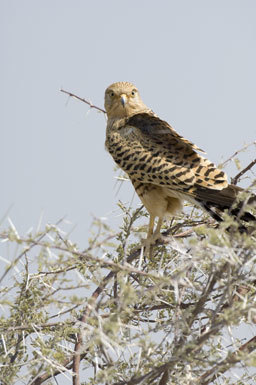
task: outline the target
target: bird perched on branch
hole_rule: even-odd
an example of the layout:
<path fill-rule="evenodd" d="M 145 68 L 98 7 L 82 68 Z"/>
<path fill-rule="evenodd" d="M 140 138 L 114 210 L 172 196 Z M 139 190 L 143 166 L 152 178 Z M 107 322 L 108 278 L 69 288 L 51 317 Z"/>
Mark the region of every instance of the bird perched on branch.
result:
<path fill-rule="evenodd" d="M 137 89 L 133 84 L 126 82 L 118 82 L 109 86 L 105 92 L 105 107 L 108 119 L 107 124 L 105 145 L 114 160 L 129 177 L 137 193 L 150 215 L 147 239 L 155 240 L 159 236 L 162 223 L 164 218 L 175 213 L 182 208 L 183 200 L 187 200 L 202 207 L 217 221 L 222 221 L 221 215 L 225 209 L 229 209 L 231 214 L 235 216 L 239 214 L 240 207 L 232 207 L 238 194 L 242 189 L 234 185 L 229 185 L 226 174 L 197 152 L 204 152 L 195 145 L 181 136 L 166 122 L 162 120 L 149 108 L 144 104 Z M 248 221 L 256 218 L 247 212 L 242 214 L 241 218 Z M 154 224 L 157 217 L 158 222 L 154 233 Z"/>

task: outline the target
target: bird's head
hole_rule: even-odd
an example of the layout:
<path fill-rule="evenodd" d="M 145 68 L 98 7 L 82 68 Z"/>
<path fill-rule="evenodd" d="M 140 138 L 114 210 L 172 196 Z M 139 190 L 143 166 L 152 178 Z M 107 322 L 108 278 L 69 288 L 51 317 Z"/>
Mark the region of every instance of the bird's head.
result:
<path fill-rule="evenodd" d="M 132 83 L 124 82 L 118 82 L 114 83 L 107 88 L 105 92 L 105 108 L 109 119 L 124 118 L 140 112 L 148 110 L 146 106 L 142 101 L 138 91 L 136 87 Z"/>

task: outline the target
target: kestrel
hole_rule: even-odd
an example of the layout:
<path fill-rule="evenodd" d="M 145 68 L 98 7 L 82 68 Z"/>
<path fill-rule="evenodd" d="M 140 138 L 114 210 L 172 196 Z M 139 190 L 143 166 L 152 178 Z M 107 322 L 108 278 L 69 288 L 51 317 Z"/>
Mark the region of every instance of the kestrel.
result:
<path fill-rule="evenodd" d="M 129 177 L 137 193 L 150 215 L 147 239 L 152 238 L 156 239 L 159 235 L 163 219 L 167 216 L 172 215 L 182 208 L 183 201 L 186 200 L 202 207 L 217 221 L 221 221 L 221 213 L 226 209 L 230 209 L 239 193 L 242 189 L 233 185 L 229 185 L 226 174 L 197 152 L 204 152 L 195 145 L 178 134 L 167 122 L 162 120 L 149 108 L 143 102 L 137 89 L 133 84 L 126 82 L 118 82 L 109 86 L 105 92 L 105 107 L 108 118 L 106 132 L 106 147 L 116 163 Z M 250 213 L 243 213 L 245 220 L 255 219 Z M 234 216 L 239 210 L 234 208 L 231 212 Z M 154 224 L 157 217 L 158 222 L 154 233 Z"/>

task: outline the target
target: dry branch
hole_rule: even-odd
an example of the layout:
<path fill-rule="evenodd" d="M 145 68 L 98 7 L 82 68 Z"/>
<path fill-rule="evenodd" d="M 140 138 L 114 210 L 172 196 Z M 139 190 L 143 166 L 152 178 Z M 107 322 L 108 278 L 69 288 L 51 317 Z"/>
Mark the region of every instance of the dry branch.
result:
<path fill-rule="evenodd" d="M 242 170 L 233 178 L 231 179 L 231 183 L 235 185 L 236 185 L 240 178 L 256 164 L 256 159 L 255 159 L 251 162 L 250 162 L 248 166 L 247 166 Z"/>
<path fill-rule="evenodd" d="M 85 99 L 78 96 L 77 95 L 62 89 L 60 89 L 60 92 L 62 92 L 66 94 L 70 97 L 72 97 L 80 101 L 81 101 L 86 104 L 89 105 L 90 108 L 95 109 L 101 112 L 105 113 L 107 112 L 103 109 L 93 104 L 89 101 Z"/>

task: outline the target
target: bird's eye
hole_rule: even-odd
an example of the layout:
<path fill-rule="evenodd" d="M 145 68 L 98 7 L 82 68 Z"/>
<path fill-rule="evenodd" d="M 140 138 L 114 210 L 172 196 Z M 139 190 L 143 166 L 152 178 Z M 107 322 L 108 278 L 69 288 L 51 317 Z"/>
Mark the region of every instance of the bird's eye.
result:
<path fill-rule="evenodd" d="M 113 91 L 109 91 L 111 92 L 109 93 L 112 98 L 114 95 L 115 95 Z"/>
<path fill-rule="evenodd" d="M 134 96 L 135 96 L 136 92 L 136 90 L 132 90 L 131 95 Z"/>

